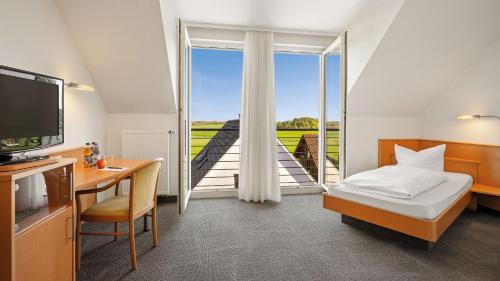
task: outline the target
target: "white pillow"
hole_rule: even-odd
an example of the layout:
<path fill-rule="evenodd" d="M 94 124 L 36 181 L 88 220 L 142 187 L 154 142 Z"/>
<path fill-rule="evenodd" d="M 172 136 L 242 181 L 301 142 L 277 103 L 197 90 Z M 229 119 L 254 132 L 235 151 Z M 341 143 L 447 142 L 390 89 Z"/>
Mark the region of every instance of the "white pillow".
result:
<path fill-rule="evenodd" d="M 445 144 L 440 145 L 430 148 L 422 150 L 417 152 L 413 150 L 395 144 L 395 154 L 397 165 L 402 166 L 407 166 L 411 167 L 422 168 L 437 171 L 444 171 L 444 153 L 446 148 Z"/>

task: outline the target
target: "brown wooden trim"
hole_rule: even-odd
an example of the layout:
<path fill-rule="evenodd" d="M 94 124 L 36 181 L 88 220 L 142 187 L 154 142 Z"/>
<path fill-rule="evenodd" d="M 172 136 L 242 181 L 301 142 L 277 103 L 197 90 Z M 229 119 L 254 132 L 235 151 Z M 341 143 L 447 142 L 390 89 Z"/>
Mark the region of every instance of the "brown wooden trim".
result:
<path fill-rule="evenodd" d="M 446 209 L 434 220 L 432 233 L 436 235 L 435 242 L 455 220 L 471 202 L 471 193 L 467 192 L 460 197 L 454 202 Z"/>
<path fill-rule="evenodd" d="M 83 168 L 84 166 L 84 160 L 85 156 L 84 152 L 85 146 L 80 146 L 82 147 L 78 147 L 70 148 L 49 152 L 49 156 L 52 157 L 72 158 L 76 158 L 77 159 L 76 166 L 78 168 Z"/>
<path fill-rule="evenodd" d="M 323 207 L 330 210 L 364 221 L 380 226 L 431 242 L 436 242 L 439 238 L 449 226 L 467 206 L 470 201 L 470 191 L 460 197 L 436 218 L 432 220 L 421 219 L 407 216 L 373 207 L 352 201 L 343 199 L 324 193 L 323 196 Z"/>
<path fill-rule="evenodd" d="M 42 166 L 52 164 L 58 162 L 58 160 L 53 158 L 49 158 L 47 159 L 39 160 L 35 161 L 8 165 L 0 166 L 0 172 L 9 172 L 26 169 Z"/>

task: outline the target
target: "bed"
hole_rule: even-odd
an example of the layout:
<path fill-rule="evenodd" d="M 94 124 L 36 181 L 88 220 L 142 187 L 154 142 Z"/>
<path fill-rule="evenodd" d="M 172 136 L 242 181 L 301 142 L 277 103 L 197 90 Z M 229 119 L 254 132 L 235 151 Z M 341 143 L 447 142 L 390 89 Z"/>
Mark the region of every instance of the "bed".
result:
<path fill-rule="evenodd" d="M 472 184 L 478 181 L 478 176 L 481 169 L 481 162 L 473 157 L 462 158 L 452 156 L 464 156 L 457 153 L 453 143 L 446 143 L 448 147 L 444 159 L 444 170 L 447 177 L 446 181 L 410 199 L 399 199 L 371 193 L 342 186 L 330 187 L 328 191 L 323 194 L 323 204 L 324 208 L 340 213 L 344 216 L 402 233 L 428 242 L 431 246 L 445 231 L 468 205 L 471 201 L 471 194 L 470 189 Z M 379 140 L 379 167 L 395 164 L 394 145 L 397 144 L 418 151 L 444 142 L 416 140 Z"/>

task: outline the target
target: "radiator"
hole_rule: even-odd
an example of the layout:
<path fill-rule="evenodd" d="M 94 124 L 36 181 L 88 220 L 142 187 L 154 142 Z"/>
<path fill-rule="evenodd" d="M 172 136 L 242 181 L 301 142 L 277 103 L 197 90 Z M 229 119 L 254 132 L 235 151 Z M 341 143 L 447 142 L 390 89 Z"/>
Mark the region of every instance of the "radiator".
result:
<path fill-rule="evenodd" d="M 169 132 L 161 130 L 124 130 L 122 133 L 122 157 L 127 159 L 150 160 L 161 157 L 165 160 L 160 171 L 158 183 L 158 195 L 169 195 L 169 167 L 168 163 L 169 149 Z"/>

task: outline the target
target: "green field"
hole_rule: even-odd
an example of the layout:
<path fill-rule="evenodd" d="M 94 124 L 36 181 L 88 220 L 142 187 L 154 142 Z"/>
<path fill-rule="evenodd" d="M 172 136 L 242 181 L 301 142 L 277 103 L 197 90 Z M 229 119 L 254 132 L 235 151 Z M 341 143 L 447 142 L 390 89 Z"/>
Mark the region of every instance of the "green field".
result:
<path fill-rule="evenodd" d="M 294 153 L 302 135 L 305 134 L 314 134 L 316 135 L 320 132 L 317 130 L 291 131 L 281 131 L 277 130 L 277 137 L 286 148 L 292 153 Z M 339 131 L 328 131 L 327 136 L 327 154 L 330 158 L 338 160 L 339 142 Z"/>
<path fill-rule="evenodd" d="M 191 143 L 191 159 L 194 159 L 196 156 L 217 132 L 217 129 L 221 128 L 223 124 L 205 124 L 201 125 L 192 126 L 193 129 L 199 128 L 208 129 L 215 129 L 212 131 L 191 131 L 192 138 Z M 293 154 L 300 139 L 303 134 L 318 134 L 318 130 L 302 130 L 300 131 L 277 131 L 277 137 L 286 148 Z M 329 131 L 327 134 L 327 155 L 333 159 L 338 160 L 339 142 L 339 131 Z"/>
<path fill-rule="evenodd" d="M 196 156 L 210 140 L 210 139 L 216 135 L 218 129 L 222 128 L 222 124 L 208 124 L 204 125 L 193 125 L 192 128 L 193 129 L 201 128 L 206 129 L 215 129 L 212 131 L 191 131 L 191 160 L 195 158 Z"/>

